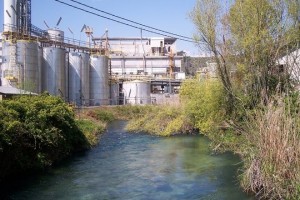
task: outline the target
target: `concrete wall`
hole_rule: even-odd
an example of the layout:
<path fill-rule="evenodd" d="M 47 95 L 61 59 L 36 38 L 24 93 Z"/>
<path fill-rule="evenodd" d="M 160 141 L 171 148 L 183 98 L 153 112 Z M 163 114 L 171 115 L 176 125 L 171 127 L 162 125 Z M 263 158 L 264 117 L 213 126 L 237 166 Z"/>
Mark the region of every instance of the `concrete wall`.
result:
<path fill-rule="evenodd" d="M 165 94 L 151 94 L 152 104 L 165 105 L 180 105 L 180 101 L 179 94 L 169 94 L 163 93 Z"/>

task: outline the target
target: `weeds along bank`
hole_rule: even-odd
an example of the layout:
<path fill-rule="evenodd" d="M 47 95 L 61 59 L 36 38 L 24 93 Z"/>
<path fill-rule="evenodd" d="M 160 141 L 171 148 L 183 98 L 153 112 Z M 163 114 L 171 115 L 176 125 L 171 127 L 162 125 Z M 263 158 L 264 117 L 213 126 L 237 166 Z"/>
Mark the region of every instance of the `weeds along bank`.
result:
<path fill-rule="evenodd" d="M 15 177 L 24 173 L 25 174 L 29 171 L 40 170 L 50 166 L 76 151 L 87 149 L 96 143 L 98 137 L 98 133 L 104 130 L 103 126 L 83 120 L 76 120 L 73 108 L 63 102 L 60 98 L 54 97 L 45 94 L 40 96 L 24 96 L 13 99 L 0 102 L 0 182 L 11 177 Z"/>
<path fill-rule="evenodd" d="M 238 101 L 230 115 L 226 113 L 227 100 L 224 96 L 224 90 L 218 79 L 209 79 L 201 81 L 193 80 L 189 80 L 183 84 L 181 94 L 181 100 L 183 103 L 184 116 L 198 129 L 212 140 L 215 150 L 225 151 L 229 150 L 239 154 L 244 162 L 242 172 L 240 176 L 241 184 L 246 191 L 255 193 L 259 198 L 274 199 L 299 199 L 300 195 L 300 107 L 299 91 L 294 91 L 290 90 L 289 93 L 274 93 L 268 100 L 253 107 L 248 105 L 248 96 L 236 92 Z"/>
<path fill-rule="evenodd" d="M 300 147 L 299 106 L 299 101 L 297 96 L 297 104 L 292 103 L 292 98 L 287 98 L 277 97 L 274 101 L 267 105 L 262 109 L 256 109 L 253 114 L 249 117 L 249 123 L 244 134 L 245 139 L 238 149 L 243 157 L 245 167 L 241 176 L 241 181 L 244 188 L 249 191 L 254 191 L 261 196 L 274 199 L 300 199 Z"/>
<path fill-rule="evenodd" d="M 259 198 L 274 199 L 298 199 L 300 195 L 300 140 L 299 113 L 300 105 L 299 92 L 292 92 L 288 95 L 273 95 L 267 103 L 261 103 L 254 107 L 250 107 L 245 106 L 248 98 L 242 95 L 235 97 L 241 101 L 236 103 L 234 110 L 230 115 L 226 114 L 226 99 L 223 95 L 222 87 L 217 80 L 208 80 L 201 82 L 194 80 L 193 83 L 186 83 L 181 94 L 182 101 L 186 103 L 184 109 L 187 117 L 192 120 L 195 127 L 212 140 L 216 150 L 229 150 L 239 154 L 244 162 L 242 172 L 240 176 L 241 184 L 246 191 L 255 193 Z"/>

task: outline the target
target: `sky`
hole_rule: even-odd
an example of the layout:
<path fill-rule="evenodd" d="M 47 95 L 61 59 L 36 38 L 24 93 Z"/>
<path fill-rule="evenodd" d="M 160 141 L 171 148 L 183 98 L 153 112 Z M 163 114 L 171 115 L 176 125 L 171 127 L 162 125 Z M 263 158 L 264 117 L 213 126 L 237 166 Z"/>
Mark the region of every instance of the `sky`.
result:
<path fill-rule="evenodd" d="M 195 31 L 195 27 L 189 18 L 189 13 L 193 8 L 196 3 L 196 0 L 81 0 L 83 1 L 77 0 L 93 7 L 130 20 L 166 31 L 189 37 L 192 37 Z M 109 37 L 140 37 L 140 30 L 129 27 L 106 19 L 95 16 L 59 3 L 53 0 L 32 0 L 32 24 L 43 29 L 47 29 L 43 21 L 45 20 L 50 27 L 54 27 L 61 16 L 62 20 L 58 28 L 65 31 L 65 36 L 72 38 L 73 36 L 68 29 L 69 27 L 74 34 L 74 38 L 77 39 L 85 40 L 86 38 L 85 34 L 79 32 L 84 24 L 85 24 L 93 28 L 95 37 L 104 35 L 106 29 L 108 29 Z M 192 43 L 177 40 L 176 45 L 178 51 L 182 50 L 187 52 L 190 56 L 197 56 L 201 54 L 201 51 Z M 146 37 L 161 37 L 152 33 L 147 33 L 143 31 L 143 36 Z M 3 0 L 0 6 L 2 13 L 0 20 L 0 23 L 3 24 Z M 77 6 L 79 5 L 67 0 L 60 0 Z M 98 12 L 102 15 L 107 16 L 106 14 Z"/>

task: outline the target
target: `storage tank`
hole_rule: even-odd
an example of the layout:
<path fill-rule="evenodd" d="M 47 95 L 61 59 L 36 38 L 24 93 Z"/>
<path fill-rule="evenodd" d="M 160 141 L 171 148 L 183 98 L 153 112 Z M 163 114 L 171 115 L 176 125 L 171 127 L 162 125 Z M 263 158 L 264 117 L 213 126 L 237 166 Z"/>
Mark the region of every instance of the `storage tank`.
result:
<path fill-rule="evenodd" d="M 68 90 L 69 102 L 72 102 L 80 106 L 84 105 L 87 106 L 89 105 L 89 79 L 90 63 L 90 59 L 89 54 L 85 53 L 74 52 L 70 52 L 69 55 L 69 60 L 68 81 Z"/>
<path fill-rule="evenodd" d="M 150 83 L 145 81 L 136 80 L 134 81 L 124 82 L 123 85 L 124 99 L 125 97 L 126 104 L 131 104 L 135 105 L 140 104 L 149 104 L 151 103 L 151 99 L 150 94 L 151 93 L 150 89 Z"/>
<path fill-rule="evenodd" d="M 108 57 L 106 56 L 96 55 L 92 55 L 90 59 L 91 59 L 90 76 L 90 106 L 108 105 L 109 103 L 109 93 L 108 72 Z"/>
<path fill-rule="evenodd" d="M 66 75 L 65 71 L 66 73 L 65 67 L 66 61 L 65 50 L 60 48 L 50 47 L 44 47 L 43 50 L 43 57 L 42 78 L 42 91 L 47 91 L 52 95 L 59 96 L 65 99 L 66 95 Z"/>
<path fill-rule="evenodd" d="M 15 10 L 17 10 L 17 0 L 4 0 L 4 8 L 3 6 L 4 12 L 3 11 L 4 17 L 4 32 L 8 32 L 8 31 L 12 32 L 16 32 L 17 30 L 17 16 Z"/>
<path fill-rule="evenodd" d="M 59 42 L 63 42 L 64 40 L 64 32 L 62 30 L 56 29 L 49 29 L 47 30 L 49 37 L 49 39 L 53 41 Z"/>
<path fill-rule="evenodd" d="M 40 84 L 39 83 L 38 93 L 41 93 L 42 91 L 42 76 L 43 60 L 43 48 L 39 46 L 38 49 L 38 61 L 39 77 L 39 82 Z"/>
<path fill-rule="evenodd" d="M 2 78 L 8 79 L 10 77 L 15 77 L 19 75 L 16 72 L 16 67 L 11 65 L 12 61 L 10 54 L 12 54 L 12 50 L 14 50 L 15 51 L 14 54 L 16 57 L 16 44 L 9 42 L 2 42 L 2 63 L 1 68 L 2 74 Z M 10 83 L 8 81 L 4 81 L 3 83 L 2 81 L 2 85 L 6 86 Z M 14 65 L 16 65 L 15 61 L 14 64 Z"/>
<path fill-rule="evenodd" d="M 40 74 L 39 61 L 38 63 L 39 58 L 38 49 L 39 47 L 37 42 L 27 41 L 18 41 L 17 44 L 17 64 L 19 68 L 19 74 L 20 72 L 19 79 L 19 85 L 22 89 L 36 93 L 40 93 L 40 84 L 41 86 L 40 80 L 41 72 Z"/>
<path fill-rule="evenodd" d="M 3 43 L 3 63 L 1 67 L 2 71 L 2 77 L 9 80 L 10 85 L 32 92 L 36 93 L 40 93 L 41 81 L 40 82 L 41 72 L 41 66 L 38 61 L 42 58 L 38 55 L 38 50 L 39 46 L 37 42 L 31 41 L 24 41 L 20 40 L 16 43 L 6 42 Z"/>
<path fill-rule="evenodd" d="M 110 105 L 119 105 L 120 96 L 120 92 L 119 89 L 120 91 L 119 83 L 117 82 L 111 82 L 110 85 Z"/>

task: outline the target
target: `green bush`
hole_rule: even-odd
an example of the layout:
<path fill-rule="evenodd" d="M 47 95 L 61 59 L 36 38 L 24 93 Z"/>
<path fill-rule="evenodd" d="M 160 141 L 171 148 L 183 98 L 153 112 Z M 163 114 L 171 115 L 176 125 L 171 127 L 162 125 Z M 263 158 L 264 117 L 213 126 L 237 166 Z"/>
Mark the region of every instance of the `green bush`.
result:
<path fill-rule="evenodd" d="M 215 79 L 209 79 L 200 81 L 196 79 L 192 79 L 184 81 L 181 87 L 180 94 L 181 101 L 184 106 L 184 113 L 187 117 L 193 124 L 197 128 L 203 133 L 214 132 L 217 126 L 226 118 L 225 111 L 225 103 L 223 87 L 219 81 Z"/>
<path fill-rule="evenodd" d="M 62 99 L 44 94 L 40 96 L 23 96 L 10 100 L 5 100 L 0 103 L 0 176 L 0 180 L 5 177 L 16 172 L 24 171 L 49 166 L 75 151 L 81 150 L 88 147 L 88 142 L 82 132 L 75 123 L 75 115 L 72 108 L 67 105 Z"/>

